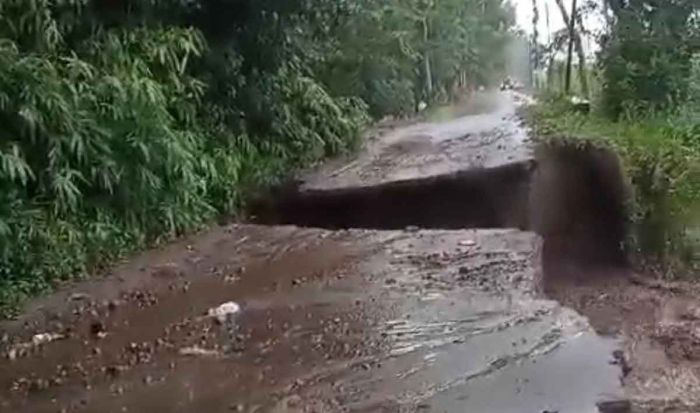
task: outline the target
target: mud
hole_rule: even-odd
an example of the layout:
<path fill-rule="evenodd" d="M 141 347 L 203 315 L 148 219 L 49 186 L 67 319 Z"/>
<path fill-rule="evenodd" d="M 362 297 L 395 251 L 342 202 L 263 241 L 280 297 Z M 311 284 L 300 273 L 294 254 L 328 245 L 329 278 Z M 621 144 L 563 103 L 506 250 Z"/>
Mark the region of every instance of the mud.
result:
<path fill-rule="evenodd" d="M 614 155 L 594 148 L 533 148 L 516 113 L 516 100 L 505 94 L 496 96 L 496 110 L 436 123 L 422 123 L 383 130 L 355 159 L 329 163 L 289 187 L 255 203 L 256 225 L 232 225 L 216 228 L 129 260 L 105 277 L 68 286 L 54 294 L 33 301 L 16 320 L 3 322 L 0 349 L 6 358 L 0 371 L 0 411 L 54 412 L 193 411 L 292 412 L 581 412 L 693 412 L 697 409 L 700 309 L 688 284 L 666 285 L 632 274 L 619 243 L 624 236 L 624 184 Z M 213 309 L 233 301 L 241 310 L 224 318 L 210 317 Z"/>
<path fill-rule="evenodd" d="M 10 361 L 0 372 L 3 410 L 12 411 L 227 411 L 453 411 L 456 406 L 473 406 L 483 412 L 557 411 L 594 411 L 595 402 L 619 395 L 618 368 L 608 363 L 617 343 L 597 337 L 582 318 L 551 301 L 537 299 L 540 241 L 535 235 L 511 230 L 453 231 L 327 231 L 289 227 L 234 226 L 222 228 L 142 258 L 151 264 L 142 271 L 138 263 L 126 264 L 107 279 L 82 286 L 80 299 L 71 301 L 72 289 L 36 302 L 35 309 L 4 328 L 12 336 L 5 351 L 39 331 L 61 332 L 66 338 L 39 347 Z M 221 325 L 206 316 L 207 310 L 231 299 L 243 308 L 231 323 Z M 481 390 L 497 386 L 497 393 Z"/>
<path fill-rule="evenodd" d="M 531 229 L 541 235 L 545 242 L 544 260 L 545 270 L 552 276 L 556 276 L 558 266 L 570 264 L 578 268 L 614 266 L 627 267 L 627 254 L 624 249 L 628 214 L 626 208 L 629 196 L 618 157 L 609 150 L 591 146 L 546 144 L 536 148 L 536 169 L 532 177 L 528 209 L 531 220 Z"/>

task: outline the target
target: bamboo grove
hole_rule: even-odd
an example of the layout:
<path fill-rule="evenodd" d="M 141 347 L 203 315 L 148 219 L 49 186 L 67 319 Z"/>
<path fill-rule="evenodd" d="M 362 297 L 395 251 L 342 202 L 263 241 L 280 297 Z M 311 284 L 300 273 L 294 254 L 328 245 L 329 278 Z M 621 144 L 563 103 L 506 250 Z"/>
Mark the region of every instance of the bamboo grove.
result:
<path fill-rule="evenodd" d="M 294 169 L 354 148 L 362 129 L 371 119 L 412 113 L 419 103 L 450 99 L 458 89 L 488 83 L 503 66 L 502 50 L 510 35 L 513 12 L 499 0 L 132 0 L 1 0 L 0 5 L 0 308 L 5 310 L 60 281 L 94 272 L 120 257 L 160 241 L 206 226 L 219 216 L 240 212 L 250 191 L 272 183 Z"/>

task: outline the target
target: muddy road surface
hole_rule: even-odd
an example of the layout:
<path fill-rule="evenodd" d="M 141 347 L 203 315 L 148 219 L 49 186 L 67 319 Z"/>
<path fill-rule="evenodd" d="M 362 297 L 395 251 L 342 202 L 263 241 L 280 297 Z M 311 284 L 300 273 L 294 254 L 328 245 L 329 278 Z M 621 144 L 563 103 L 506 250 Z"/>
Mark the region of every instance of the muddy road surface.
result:
<path fill-rule="evenodd" d="M 131 259 L 106 276 L 75 284 L 30 303 L 17 319 L 3 322 L 0 412 L 411 412 L 576 413 L 647 411 L 694 411 L 687 390 L 693 387 L 694 370 L 686 356 L 694 354 L 692 300 L 681 302 L 671 288 L 647 285 L 628 274 L 615 244 L 620 231 L 613 218 L 621 211 L 596 204 L 594 184 L 613 169 L 582 163 L 569 174 L 545 171 L 516 113 L 518 98 L 504 93 L 491 111 L 434 123 L 423 123 L 391 129 L 374 138 L 355 159 L 333 162 L 304 177 L 300 185 L 281 189 L 255 206 L 255 223 L 222 226 Z M 613 237 L 602 255 L 589 254 L 599 237 Z M 651 337 L 661 319 L 678 321 L 662 335 Z M 586 231 L 598 219 L 611 220 L 604 231 Z M 574 220 L 560 211 L 573 205 L 581 212 Z M 594 154 L 592 164 L 610 165 L 606 157 Z M 657 373 L 676 362 L 676 375 Z M 545 201 L 564 208 L 542 208 Z M 688 331 L 677 337 L 672 327 Z M 630 339 L 634 329 L 643 339 Z M 581 266 L 581 260 L 602 265 Z"/>

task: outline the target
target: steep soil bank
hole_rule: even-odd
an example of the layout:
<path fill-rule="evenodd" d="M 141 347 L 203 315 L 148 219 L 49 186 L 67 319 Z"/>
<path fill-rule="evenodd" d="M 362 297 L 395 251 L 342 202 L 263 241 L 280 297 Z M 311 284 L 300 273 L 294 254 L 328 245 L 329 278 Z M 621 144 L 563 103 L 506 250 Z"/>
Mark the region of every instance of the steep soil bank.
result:
<path fill-rule="evenodd" d="M 252 211 L 255 222 L 270 225 L 290 224 L 302 226 L 335 229 L 359 228 L 382 229 L 403 229 L 409 227 L 444 229 L 487 228 L 517 228 L 526 229 L 530 226 L 527 207 L 532 163 L 523 162 L 490 169 L 460 171 L 442 175 L 384 183 L 372 186 L 350 187 L 325 190 L 301 190 L 297 187 L 279 189 L 275 197 L 262 200 L 254 205 Z"/>

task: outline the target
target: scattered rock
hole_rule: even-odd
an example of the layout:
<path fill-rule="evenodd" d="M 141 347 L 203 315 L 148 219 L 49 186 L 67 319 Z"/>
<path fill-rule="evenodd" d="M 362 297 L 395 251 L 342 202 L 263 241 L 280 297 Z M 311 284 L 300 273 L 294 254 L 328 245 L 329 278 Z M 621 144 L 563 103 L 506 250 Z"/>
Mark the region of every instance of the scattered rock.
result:
<path fill-rule="evenodd" d="M 42 379 L 31 380 L 29 387 L 29 391 L 35 391 L 33 392 L 44 390 L 48 388 L 49 388 L 50 383 L 46 380 Z"/>
<path fill-rule="evenodd" d="M 93 321 L 90 325 L 90 334 L 94 337 L 95 337 L 99 339 L 103 338 L 106 334 L 106 329 L 104 323 L 101 321 Z"/>
<path fill-rule="evenodd" d="M 65 335 L 57 333 L 38 333 L 40 334 L 35 334 L 29 342 L 20 343 L 8 350 L 6 357 L 10 360 L 14 360 L 27 354 L 27 352 L 33 348 L 58 340 L 66 338 Z"/>
<path fill-rule="evenodd" d="M 218 322 L 222 324 L 224 323 L 231 317 L 240 311 L 240 305 L 232 301 L 224 303 L 217 307 L 209 309 L 207 315 L 213 318 Z"/>
<path fill-rule="evenodd" d="M 35 346 L 46 344 L 53 341 L 65 338 L 65 336 L 61 334 L 57 333 L 41 333 L 39 334 L 35 334 L 32 338 L 32 344 Z"/>

